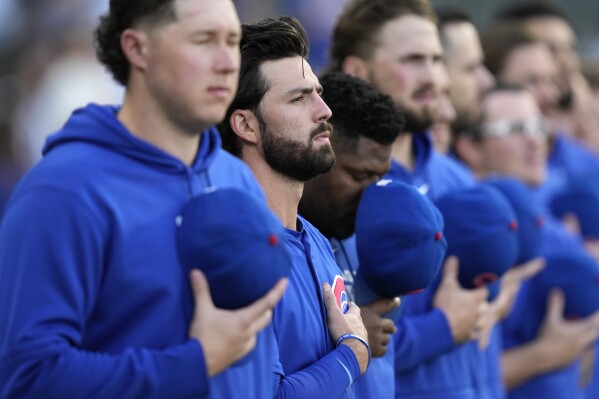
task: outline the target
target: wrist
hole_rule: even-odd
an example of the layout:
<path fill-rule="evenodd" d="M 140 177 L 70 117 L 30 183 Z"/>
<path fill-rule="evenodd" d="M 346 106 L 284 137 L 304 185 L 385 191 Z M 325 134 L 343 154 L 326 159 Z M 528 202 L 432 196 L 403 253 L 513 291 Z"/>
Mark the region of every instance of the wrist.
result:
<path fill-rule="evenodd" d="M 339 347 L 341 345 L 345 345 L 349 347 L 352 351 L 356 357 L 360 366 L 360 373 L 364 374 L 370 363 L 372 356 L 371 350 L 369 345 L 365 339 L 357 335 L 353 334 L 344 334 L 337 339 L 336 347 Z"/>

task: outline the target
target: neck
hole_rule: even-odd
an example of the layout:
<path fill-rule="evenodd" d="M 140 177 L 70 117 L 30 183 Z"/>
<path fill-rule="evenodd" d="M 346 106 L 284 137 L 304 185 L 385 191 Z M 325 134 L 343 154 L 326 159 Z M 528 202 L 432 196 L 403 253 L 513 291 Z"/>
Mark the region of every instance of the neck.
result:
<path fill-rule="evenodd" d="M 252 170 L 265 193 L 269 208 L 278 216 L 284 226 L 289 229 L 296 230 L 297 226 L 297 219 L 298 205 L 302 195 L 304 186 L 304 182 L 294 181 L 289 179 L 272 170 L 272 169 L 258 152 L 256 147 L 245 147 L 243 150 L 243 159 Z"/>
<path fill-rule="evenodd" d="M 170 119 L 149 93 L 145 90 L 132 90 L 128 87 L 118 118 L 133 135 L 153 145 L 180 160 L 187 165 L 191 165 L 196 157 L 201 131 L 208 127 L 199 127 L 196 132 L 187 131 Z"/>
<path fill-rule="evenodd" d="M 393 160 L 397 162 L 407 169 L 411 171 L 414 169 L 416 160 L 413 151 L 412 152 L 413 137 L 412 133 L 408 132 L 402 132 L 393 143 L 392 148 L 391 155 Z"/>

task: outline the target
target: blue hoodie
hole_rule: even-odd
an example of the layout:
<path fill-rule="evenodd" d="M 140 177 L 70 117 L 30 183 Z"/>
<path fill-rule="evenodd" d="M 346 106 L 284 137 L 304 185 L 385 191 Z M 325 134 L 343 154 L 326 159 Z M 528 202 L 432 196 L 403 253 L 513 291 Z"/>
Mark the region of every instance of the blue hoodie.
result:
<path fill-rule="evenodd" d="M 116 117 L 118 108 L 90 105 L 74 112 L 62 130 L 49 138 L 43 151 L 44 157 L 20 182 L 7 206 L 0 232 L 0 398 L 191 398 L 272 397 L 272 369 L 277 350 L 271 333 L 260 333 L 251 360 L 239 363 L 212 379 L 208 379 L 202 347 L 197 340 L 187 337 L 194 306 L 189 279 L 178 262 L 175 241 L 175 217 L 186 202 L 209 185 L 243 188 L 264 200 L 264 196 L 251 172 L 243 163 L 221 149 L 218 132 L 213 129 L 202 134 L 196 160 L 191 167 L 170 155 L 129 133 Z"/>

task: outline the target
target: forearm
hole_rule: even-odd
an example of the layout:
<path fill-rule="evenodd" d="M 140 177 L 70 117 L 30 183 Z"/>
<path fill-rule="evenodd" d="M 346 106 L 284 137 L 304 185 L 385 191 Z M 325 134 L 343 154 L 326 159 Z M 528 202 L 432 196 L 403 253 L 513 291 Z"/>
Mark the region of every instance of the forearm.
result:
<path fill-rule="evenodd" d="M 107 397 L 122 398 L 174 398 L 203 397 L 208 394 L 208 380 L 202 348 L 194 339 L 183 344 L 160 350 L 137 349 L 125 351 L 118 355 L 82 351 L 57 340 L 49 341 L 17 346 L 4 353 L 0 361 L 0 382 L 2 397 L 37 398 L 103 398 Z"/>
<path fill-rule="evenodd" d="M 275 398 L 286 399 L 299 399 L 303 398 L 318 399 L 327 399 L 340 397 L 356 380 L 360 375 L 360 369 L 358 361 L 354 353 L 350 347 L 345 345 L 340 345 L 341 346 L 328 354 L 312 365 L 300 371 L 284 376 L 277 374 L 275 384 Z"/>
<path fill-rule="evenodd" d="M 501 358 L 504 384 L 508 390 L 513 389 L 533 378 L 559 368 L 550 356 L 550 352 L 543 347 L 542 343 L 535 341 L 505 350 L 502 354 Z"/>
<path fill-rule="evenodd" d="M 420 364 L 436 357 L 450 350 L 454 347 L 453 339 L 446 318 L 440 310 L 433 310 L 424 314 L 416 316 L 403 316 L 399 321 L 397 325 L 397 332 L 393 340 L 395 344 L 395 363 L 396 371 L 406 371 Z"/>

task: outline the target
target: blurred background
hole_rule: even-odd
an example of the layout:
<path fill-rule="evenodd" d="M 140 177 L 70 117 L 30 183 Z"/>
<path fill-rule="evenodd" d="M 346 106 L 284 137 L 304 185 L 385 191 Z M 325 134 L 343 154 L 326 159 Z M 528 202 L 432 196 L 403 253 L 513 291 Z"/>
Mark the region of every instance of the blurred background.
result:
<path fill-rule="evenodd" d="M 61 127 L 72 110 L 89 102 L 119 103 L 124 90 L 113 82 L 96 60 L 92 43 L 92 33 L 100 15 L 106 11 L 109 0 L 1 0 L 0 5 L 0 205 L 20 175 L 41 157 L 40 151 L 46 136 Z M 330 31 L 346 0 L 236 0 L 241 22 L 255 22 L 268 16 L 292 15 L 300 19 L 308 31 L 312 48 L 310 61 L 315 71 L 319 71 L 326 63 Z M 579 35 L 579 50 L 584 59 L 599 61 L 599 26 L 596 22 L 599 12 L 599 3 L 586 0 L 553 0 L 553 4 L 560 6 L 570 18 Z M 468 10 L 477 26 L 482 29 L 492 21 L 496 12 L 515 0 L 432 0 L 434 6 L 452 4 Z"/>

